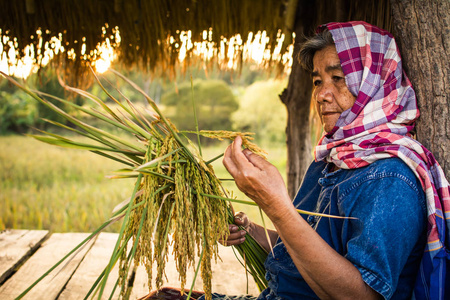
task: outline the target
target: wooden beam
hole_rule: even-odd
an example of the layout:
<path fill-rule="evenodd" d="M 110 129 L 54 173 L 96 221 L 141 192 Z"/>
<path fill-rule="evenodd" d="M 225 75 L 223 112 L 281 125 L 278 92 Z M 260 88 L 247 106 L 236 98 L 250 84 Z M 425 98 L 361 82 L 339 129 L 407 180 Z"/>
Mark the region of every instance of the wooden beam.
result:
<path fill-rule="evenodd" d="M 116 233 L 101 233 L 92 245 L 88 245 L 74 258 L 66 264 L 64 268 L 60 266 L 39 283 L 26 295 L 23 299 L 80 299 L 84 298 L 92 285 L 106 266 L 118 237 Z M 13 276 L 8 279 L 0 289 L 1 299 L 14 299 L 75 246 L 88 236 L 88 234 L 72 233 L 56 233 L 51 236 L 35 253 L 32 257 L 27 260 Z M 247 280 L 244 269 L 237 260 L 231 247 L 219 246 L 219 253 L 221 260 L 212 265 L 212 291 L 227 294 L 245 294 L 258 295 L 259 293 L 253 279 L 249 275 L 248 282 L 249 287 L 247 292 Z M 10 257 L 4 253 L 16 253 L 18 248 L 27 248 L 19 245 L 28 245 L 26 241 L 42 240 L 49 232 L 45 231 L 16 230 L 8 233 L 4 231 L 0 236 L 0 251 L 1 257 L 6 258 Z M 133 289 L 130 298 L 137 299 L 146 295 L 150 292 L 147 275 L 144 266 L 138 266 Z M 180 288 L 179 276 L 176 270 L 175 260 L 171 258 L 166 264 L 166 280 L 164 286 Z M 117 264 L 109 276 L 104 296 L 108 298 L 118 276 Z M 185 288 L 189 289 L 194 276 L 194 269 L 189 269 Z M 202 290 L 202 281 L 199 275 L 194 286 L 194 290 Z M 119 288 L 113 297 L 118 297 Z M 38 245 L 37 241 L 29 244 Z M 168 251 L 172 253 L 172 246 Z M 155 288 L 153 279 L 153 289 Z"/>
<path fill-rule="evenodd" d="M 0 284 L 1 284 L 14 273 L 19 266 L 31 256 L 49 235 L 47 230 L 6 230 L 0 233 Z"/>
<path fill-rule="evenodd" d="M 101 233 L 75 272 L 58 298 L 59 300 L 78 299 L 83 299 L 108 262 L 119 234 L 111 233 Z M 234 295 L 243 294 L 247 294 L 247 282 L 244 269 L 240 264 L 235 257 L 231 247 L 227 247 L 219 246 L 219 253 L 222 260 L 217 263 L 212 265 L 212 290 L 218 293 Z M 137 299 L 146 295 L 151 291 L 148 285 L 148 277 L 144 266 L 139 266 L 136 273 L 134 286 L 129 299 Z M 165 267 L 166 276 L 164 286 L 179 288 L 181 284 L 174 260 L 171 256 Z M 108 298 L 118 277 L 117 263 L 115 267 L 111 272 L 104 293 L 104 299 Z M 259 293 L 253 279 L 249 275 L 249 289 L 248 293 L 257 296 Z M 187 275 L 187 283 L 185 288 L 189 289 L 192 283 L 194 272 L 191 268 Z M 202 290 L 202 281 L 199 275 L 193 288 L 196 290 Z M 119 286 L 113 298 L 117 298 L 120 290 Z M 155 267 L 152 274 L 156 274 L 156 269 Z M 153 289 L 156 287 L 153 279 Z M 129 249 L 133 246 L 130 242 Z M 172 252 L 171 246 L 168 253 Z"/>
<path fill-rule="evenodd" d="M 84 233 L 54 233 L 30 259 L 9 279 L 0 287 L 0 295 L 3 300 L 14 299 L 32 284 L 36 280 L 90 234 Z M 34 287 L 23 299 L 56 299 L 77 267 L 89 248 L 85 247 L 71 260 L 62 264 Z"/>
<path fill-rule="evenodd" d="M 107 265 L 109 261 L 118 237 L 118 234 L 112 233 L 100 233 L 100 234 L 92 247 L 83 260 L 58 298 L 59 300 L 72 299 L 82 299 L 86 296 L 92 285 Z M 108 277 L 108 281 L 104 293 L 105 298 L 108 298 L 118 277 L 118 269 L 117 264 Z M 114 299 L 118 298 L 120 292 L 120 288 L 117 288 Z"/>

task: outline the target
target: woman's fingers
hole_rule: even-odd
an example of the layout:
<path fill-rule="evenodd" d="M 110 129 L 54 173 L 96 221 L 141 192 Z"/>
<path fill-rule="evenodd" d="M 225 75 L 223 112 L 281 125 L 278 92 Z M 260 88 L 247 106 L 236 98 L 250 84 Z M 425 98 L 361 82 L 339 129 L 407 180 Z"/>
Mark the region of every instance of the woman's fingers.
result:
<path fill-rule="evenodd" d="M 261 170 L 264 170 L 267 166 L 271 165 L 269 162 L 260 156 L 255 154 L 251 151 L 247 149 L 244 149 L 243 152 L 244 155 L 251 164 L 255 167 Z"/>
<path fill-rule="evenodd" d="M 245 240 L 245 236 L 247 233 L 247 228 L 249 227 L 250 221 L 247 216 L 244 212 L 239 212 L 235 214 L 235 224 L 229 224 L 229 234 L 227 238 L 225 239 L 219 239 L 219 243 L 220 243 L 225 246 L 229 246 L 242 244 Z M 245 230 L 240 230 L 240 226 L 245 228 Z"/>
<path fill-rule="evenodd" d="M 237 174 L 238 170 L 236 165 L 235 164 L 233 159 L 232 158 L 232 145 L 229 145 L 225 151 L 223 161 L 223 163 L 226 168 L 230 174 L 234 177 L 235 174 Z"/>
<path fill-rule="evenodd" d="M 219 240 L 220 243 L 224 246 L 235 246 L 241 244 L 245 241 L 245 237 L 241 237 L 240 239 L 232 240 L 223 241 L 225 240 Z"/>
<path fill-rule="evenodd" d="M 239 136 L 237 136 L 231 145 L 232 150 L 231 153 L 231 157 L 237 168 L 241 170 L 246 170 L 250 168 L 254 166 L 249 162 L 247 158 L 244 154 L 242 148 L 242 138 Z"/>
<path fill-rule="evenodd" d="M 245 241 L 245 237 L 246 231 L 244 230 L 239 230 L 239 227 L 233 224 L 229 224 L 229 230 L 230 234 L 228 235 L 227 239 L 219 239 L 219 241 L 222 245 L 226 246 L 237 245 L 242 243 Z"/>
<path fill-rule="evenodd" d="M 246 230 L 248 227 L 250 222 L 247 216 L 244 212 L 237 212 L 234 218 L 235 224 L 244 227 Z"/>

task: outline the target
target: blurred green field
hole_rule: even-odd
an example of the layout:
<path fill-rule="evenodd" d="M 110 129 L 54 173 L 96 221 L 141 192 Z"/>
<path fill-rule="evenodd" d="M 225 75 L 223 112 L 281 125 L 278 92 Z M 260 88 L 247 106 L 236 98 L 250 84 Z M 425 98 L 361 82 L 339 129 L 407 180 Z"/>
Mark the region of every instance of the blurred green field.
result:
<path fill-rule="evenodd" d="M 46 229 L 56 232 L 89 232 L 94 230 L 109 218 L 114 207 L 131 195 L 134 181 L 130 179 L 106 179 L 107 175 L 120 168 L 120 164 L 86 151 L 73 149 L 67 149 L 45 144 L 29 137 L 17 136 L 0 136 L 0 229 L 8 228 L 23 229 Z M 265 148 L 269 153 L 269 161 L 276 165 L 285 177 L 286 157 L 286 151 L 285 146 L 270 149 Z M 252 220 L 261 223 L 259 210 L 255 207 L 239 204 L 234 204 L 236 211 L 242 210 L 248 214 Z M 203 155 L 206 159 L 214 157 L 223 152 L 228 143 L 222 143 L 203 149 Z M 213 164 L 218 178 L 230 178 L 220 159 Z M 229 190 L 239 199 L 246 199 L 244 195 L 238 191 L 233 182 L 225 182 L 224 186 Z M 120 224 L 115 224 L 106 231 L 118 231 Z M 266 221 L 268 228 L 272 226 L 266 217 Z"/>

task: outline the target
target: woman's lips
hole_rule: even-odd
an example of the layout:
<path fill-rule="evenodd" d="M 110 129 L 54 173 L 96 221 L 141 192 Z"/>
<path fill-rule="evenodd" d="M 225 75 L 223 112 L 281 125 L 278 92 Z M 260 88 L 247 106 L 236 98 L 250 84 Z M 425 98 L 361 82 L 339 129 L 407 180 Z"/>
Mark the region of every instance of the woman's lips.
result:
<path fill-rule="evenodd" d="M 336 114 L 338 114 L 338 112 L 332 111 L 334 112 L 328 111 L 330 112 L 322 112 L 321 115 L 324 116 Z"/>

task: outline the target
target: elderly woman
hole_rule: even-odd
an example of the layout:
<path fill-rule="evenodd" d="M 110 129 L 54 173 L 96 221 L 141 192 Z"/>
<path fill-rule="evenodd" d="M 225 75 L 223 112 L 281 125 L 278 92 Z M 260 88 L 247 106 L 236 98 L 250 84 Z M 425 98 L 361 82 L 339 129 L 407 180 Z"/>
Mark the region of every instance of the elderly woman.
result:
<path fill-rule="evenodd" d="M 390 33 L 363 22 L 343 23 L 330 23 L 319 27 L 317 34 L 306 42 L 301 49 L 300 60 L 304 67 L 311 72 L 313 87 L 313 99 L 324 129 L 323 135 L 314 152 L 315 159 L 304 176 L 303 182 L 294 200 L 290 199 L 281 175 L 273 165 L 247 150 L 242 150 L 242 142 L 238 137 L 226 150 L 223 162 L 240 189 L 260 206 L 271 220 L 276 230 L 270 232 L 273 248 L 265 263 L 269 285 L 257 299 L 314 299 L 321 298 L 342 299 L 449 299 L 450 295 L 443 290 L 450 284 L 445 272 L 449 259 L 448 215 L 450 210 L 449 185 L 433 155 L 412 137 L 415 122 L 419 116 L 414 90 L 402 69 L 401 59 L 395 41 Z M 245 226 L 248 232 L 266 248 L 270 250 L 263 228 L 250 221 L 242 212 L 235 217 L 236 224 Z M 236 225 L 230 225 L 230 235 L 222 244 L 235 245 L 244 242 L 245 231 L 239 231 Z M 341 219 L 328 217 L 300 216 L 296 208 L 345 218 Z M 254 299 L 249 296 L 230 296 L 213 294 L 213 299 Z"/>
<path fill-rule="evenodd" d="M 269 286 L 257 299 L 311 299 L 320 298 L 379 299 L 410 299 L 414 293 L 416 299 L 445 299 L 445 269 L 449 255 L 444 212 L 450 210 L 449 187 L 441 169 L 431 153 L 411 137 L 415 122 L 419 115 L 414 91 L 402 68 L 399 52 L 391 34 L 364 22 L 332 23 L 319 27 L 318 33 L 304 44 L 301 50 L 300 59 L 304 67 L 311 72 L 313 87 L 313 100 L 325 131 L 315 150 L 315 160 L 308 169 L 298 193 L 292 203 L 280 175 L 274 167 L 259 157 L 246 150 L 241 151 L 241 140 L 235 140 L 225 153 L 224 163 L 240 189 L 258 204 L 272 221 L 276 229 L 270 236 L 278 239 L 265 264 Z M 243 215 L 238 215 L 237 224 L 247 226 L 250 233 L 263 243 L 262 228 L 252 223 Z M 294 208 L 347 217 L 343 220 L 323 217 L 301 217 Z M 242 233 L 231 224 L 227 244 L 237 244 L 243 241 Z"/>

